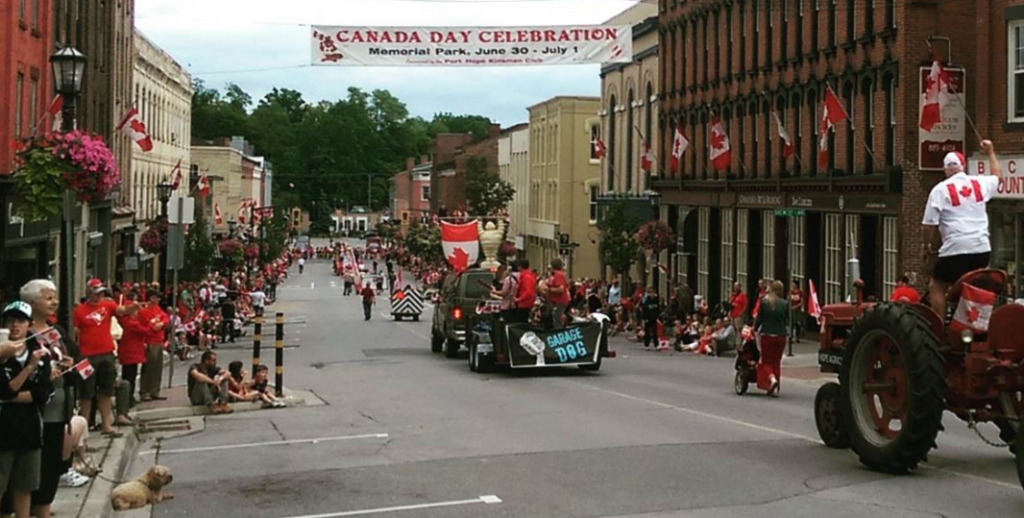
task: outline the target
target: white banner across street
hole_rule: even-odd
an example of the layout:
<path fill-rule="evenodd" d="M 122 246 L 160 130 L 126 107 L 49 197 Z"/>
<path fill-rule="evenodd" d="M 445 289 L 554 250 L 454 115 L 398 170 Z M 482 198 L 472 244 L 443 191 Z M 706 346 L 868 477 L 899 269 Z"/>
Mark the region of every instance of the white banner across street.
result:
<path fill-rule="evenodd" d="M 613 26 L 490 27 L 434 27 L 426 28 L 404 27 L 358 27 L 312 26 L 312 65 L 328 66 L 519 66 L 617 63 L 632 62 L 632 29 L 630 25 Z"/>

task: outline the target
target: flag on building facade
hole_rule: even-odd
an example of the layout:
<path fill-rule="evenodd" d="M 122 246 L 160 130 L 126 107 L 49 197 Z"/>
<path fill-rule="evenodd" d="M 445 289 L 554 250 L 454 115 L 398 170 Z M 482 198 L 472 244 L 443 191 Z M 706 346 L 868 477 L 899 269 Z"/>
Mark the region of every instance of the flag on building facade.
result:
<path fill-rule="evenodd" d="M 119 125 L 117 129 L 123 132 L 137 144 L 143 152 L 147 152 L 151 151 L 153 147 L 153 143 L 146 130 L 146 125 L 142 122 L 140 114 L 136 108 L 132 108 L 126 114 Z"/>
<path fill-rule="evenodd" d="M 215 203 L 214 206 L 214 217 L 216 225 L 220 225 L 224 223 L 223 215 L 220 209 L 219 204 Z"/>
<path fill-rule="evenodd" d="M 819 168 L 824 169 L 828 167 L 829 151 L 828 141 L 829 131 L 834 131 L 835 125 L 847 119 L 847 115 L 840 101 L 830 87 L 827 87 L 825 93 L 822 114 L 822 118 L 819 127 L 819 151 L 818 162 Z"/>
<path fill-rule="evenodd" d="M 947 99 L 946 93 L 950 84 L 950 78 L 937 57 L 933 55 L 933 60 L 931 70 L 927 79 L 920 119 L 920 128 L 926 131 L 931 131 L 933 126 L 941 122 L 941 110 Z"/>
<path fill-rule="evenodd" d="M 713 168 L 717 171 L 729 169 L 731 165 L 731 147 L 729 138 L 726 132 L 724 123 L 715 115 L 712 119 L 712 123 L 710 143 L 711 145 L 710 156 Z"/>
<path fill-rule="evenodd" d="M 63 96 L 60 94 L 56 94 L 56 95 L 48 108 L 47 112 L 52 118 L 51 131 L 60 131 L 62 128 L 62 112 L 64 100 Z"/>
<path fill-rule="evenodd" d="M 476 263 L 479 251 L 477 220 L 462 224 L 455 224 L 441 221 L 441 242 L 444 254 L 450 265 L 457 271 L 461 271 Z"/>
<path fill-rule="evenodd" d="M 197 192 L 200 197 L 205 197 L 209 195 L 211 191 L 211 188 L 208 176 L 204 174 L 200 176 L 197 186 Z"/>
<path fill-rule="evenodd" d="M 677 125 L 674 132 L 673 144 L 670 165 L 670 170 L 674 172 L 679 171 L 682 163 L 682 157 L 690 143 L 683 132 L 681 125 Z"/>
<path fill-rule="evenodd" d="M 646 173 L 651 173 L 655 159 L 653 150 L 650 145 L 646 140 L 642 140 L 642 154 L 640 158 L 640 169 Z"/>
<path fill-rule="evenodd" d="M 171 174 L 172 178 L 171 185 L 173 190 L 177 190 L 181 183 L 183 176 L 181 166 L 181 159 L 179 159 L 177 163 L 172 170 Z"/>
<path fill-rule="evenodd" d="M 607 152 L 607 148 L 600 136 L 596 136 L 592 142 L 592 145 L 594 149 L 594 155 L 599 159 L 603 159 Z"/>
<path fill-rule="evenodd" d="M 778 134 L 783 143 L 783 147 L 782 152 L 784 160 L 786 160 L 795 154 L 795 147 L 790 136 L 780 118 L 776 112 L 772 112 L 777 126 Z"/>

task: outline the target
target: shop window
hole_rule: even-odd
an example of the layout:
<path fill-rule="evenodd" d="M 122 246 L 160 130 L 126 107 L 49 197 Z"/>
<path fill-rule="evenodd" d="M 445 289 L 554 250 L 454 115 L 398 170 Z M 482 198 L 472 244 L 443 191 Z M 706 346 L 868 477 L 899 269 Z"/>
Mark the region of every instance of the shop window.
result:
<path fill-rule="evenodd" d="M 735 250 L 734 233 L 735 229 L 734 214 L 734 209 L 722 209 L 721 214 L 721 262 L 722 266 L 721 273 L 721 294 L 730 293 L 731 287 L 734 280 L 736 265 L 734 256 Z"/>
<path fill-rule="evenodd" d="M 843 302 L 843 278 L 844 270 L 843 249 L 842 214 L 825 214 L 825 285 L 823 305 Z"/>
<path fill-rule="evenodd" d="M 896 217 L 884 217 L 883 222 L 883 294 L 891 293 L 896 287 L 898 279 L 901 275 L 898 269 L 899 249 L 900 240 L 899 231 L 899 219 Z"/>
<path fill-rule="evenodd" d="M 700 207 L 698 214 L 698 235 L 697 288 L 698 294 L 707 297 L 709 292 L 710 272 L 710 262 L 709 258 L 710 246 L 710 239 L 711 207 Z M 708 305 L 713 305 L 713 301 L 708 301 Z"/>
<path fill-rule="evenodd" d="M 776 241 L 776 222 L 774 210 L 764 210 L 762 214 L 762 230 L 763 244 L 762 267 L 762 275 L 765 280 L 774 280 L 776 269 L 775 259 Z"/>
<path fill-rule="evenodd" d="M 737 209 L 736 255 L 737 259 L 736 266 L 736 282 L 739 282 L 741 286 L 747 286 L 749 279 L 749 233 L 750 209 Z M 730 287 L 722 293 L 731 293 L 731 285 Z"/>
<path fill-rule="evenodd" d="M 1009 109 L 1008 118 L 1009 122 L 1024 122 L 1024 21 L 1014 21 L 1009 26 L 1009 42 L 1010 55 L 1008 59 L 1009 68 L 1008 73 L 1009 90 L 1008 95 L 1008 105 Z"/>

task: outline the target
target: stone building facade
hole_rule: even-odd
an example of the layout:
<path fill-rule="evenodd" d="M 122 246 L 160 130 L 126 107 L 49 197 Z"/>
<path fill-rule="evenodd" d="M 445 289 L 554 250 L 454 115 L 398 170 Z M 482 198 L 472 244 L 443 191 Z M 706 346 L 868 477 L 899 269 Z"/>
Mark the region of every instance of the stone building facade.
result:
<path fill-rule="evenodd" d="M 600 97 L 556 97 L 530 107 L 529 137 L 530 185 L 528 208 L 526 255 L 535 271 L 545 271 L 551 260 L 561 256 L 565 262 L 567 275 L 595 278 L 600 275 L 600 262 L 598 258 L 597 203 L 596 194 L 600 187 L 601 162 L 592 155 L 591 139 L 600 123 L 598 115 Z"/>
<path fill-rule="evenodd" d="M 528 226 L 530 185 L 529 138 L 529 123 L 523 123 L 504 130 L 498 144 L 498 166 L 501 179 L 511 184 L 515 190 L 514 196 L 508 207 L 510 219 L 506 239 L 515 243 L 518 250 L 525 251 L 526 233 Z"/>

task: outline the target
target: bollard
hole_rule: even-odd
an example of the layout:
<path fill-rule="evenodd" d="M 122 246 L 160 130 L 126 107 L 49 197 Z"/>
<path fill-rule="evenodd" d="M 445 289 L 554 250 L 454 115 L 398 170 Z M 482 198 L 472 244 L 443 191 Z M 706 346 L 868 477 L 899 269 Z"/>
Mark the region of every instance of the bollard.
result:
<path fill-rule="evenodd" d="M 261 363 L 261 353 L 262 331 L 262 322 L 263 324 L 262 312 L 258 312 L 255 318 L 253 341 L 252 366 L 252 372 L 255 373 L 256 369 Z"/>
<path fill-rule="evenodd" d="M 277 397 L 283 397 L 283 370 L 284 348 L 284 313 L 278 312 L 276 316 L 275 345 L 275 352 L 276 376 L 275 381 Z"/>

